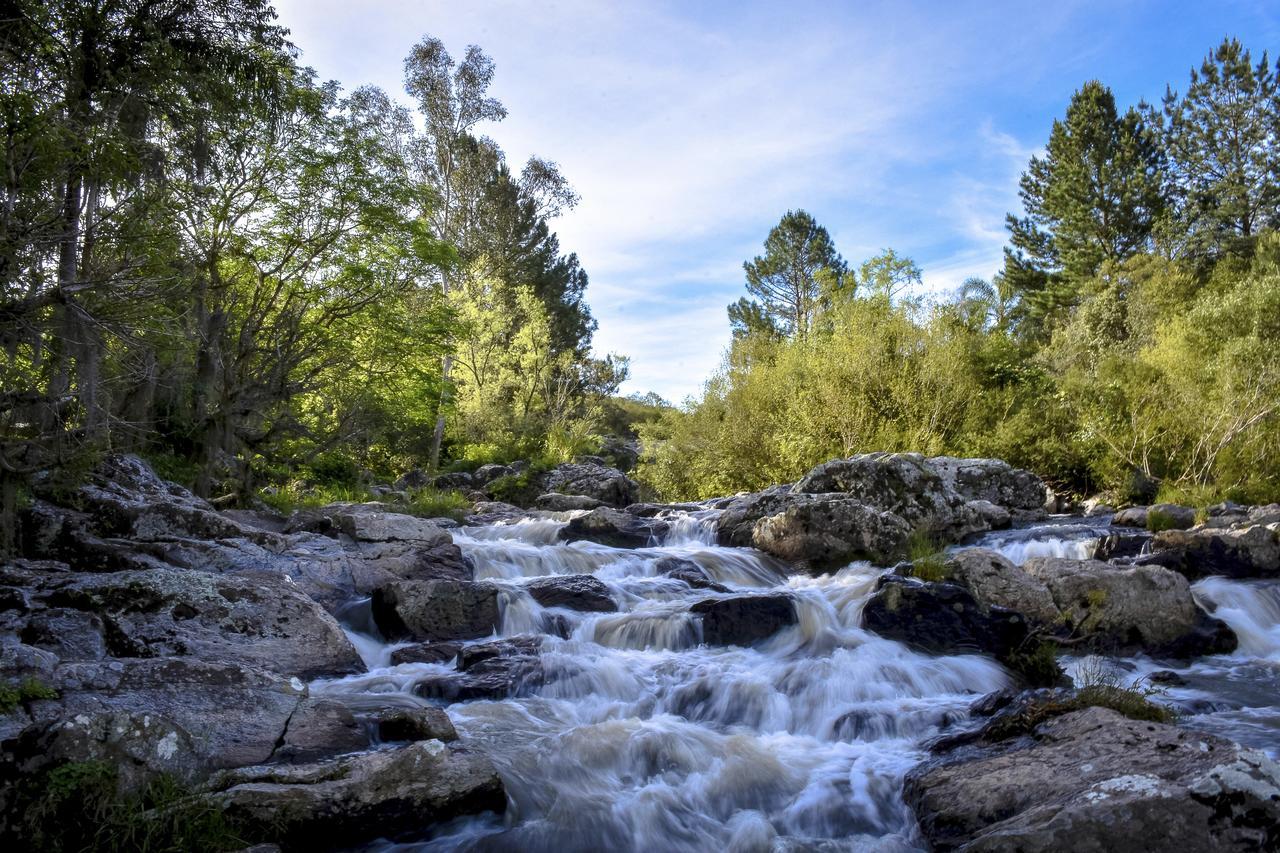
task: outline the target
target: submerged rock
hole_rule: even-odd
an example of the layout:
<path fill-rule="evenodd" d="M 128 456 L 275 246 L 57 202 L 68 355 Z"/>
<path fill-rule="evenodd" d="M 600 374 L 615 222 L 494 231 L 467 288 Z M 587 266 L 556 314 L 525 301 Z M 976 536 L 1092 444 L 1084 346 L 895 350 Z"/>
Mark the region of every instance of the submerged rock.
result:
<path fill-rule="evenodd" d="M 591 575 L 551 575 L 530 580 L 523 587 L 532 598 L 544 607 L 561 607 L 584 612 L 612 612 L 618 609 L 605 584 Z"/>
<path fill-rule="evenodd" d="M 958 750 L 955 755 L 923 764 L 908 774 L 903 796 L 916 813 L 922 833 L 935 850 L 995 851 L 1124 850 L 1158 849 L 1168 851 L 1236 850 L 1262 851 L 1280 846 L 1280 768 L 1264 755 L 1217 737 L 1158 723 L 1134 721 L 1102 708 L 1090 708 L 1051 719 L 1037 726 L 1030 737 L 980 750 Z"/>
<path fill-rule="evenodd" d="M 969 590 L 958 584 L 941 582 L 925 583 L 917 580 L 890 575 L 880 578 L 876 592 L 863 608 L 862 619 L 863 627 L 879 635 L 931 653 L 988 653 L 1005 660 L 1021 648 L 1029 633 L 1028 619 L 1020 613 L 1003 607 L 981 604 Z"/>

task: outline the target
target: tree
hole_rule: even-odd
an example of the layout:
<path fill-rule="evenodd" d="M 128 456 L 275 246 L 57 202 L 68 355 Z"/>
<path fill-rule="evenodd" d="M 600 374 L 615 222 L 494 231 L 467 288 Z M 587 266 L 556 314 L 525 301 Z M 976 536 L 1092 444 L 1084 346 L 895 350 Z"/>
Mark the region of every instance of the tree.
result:
<path fill-rule="evenodd" d="M 1265 52 L 1255 67 L 1249 52 L 1235 39 L 1226 39 L 1203 62 L 1199 71 L 1192 69 L 1189 88 L 1182 97 L 1170 88 L 1164 98 L 1163 113 L 1166 122 L 1164 137 L 1169 159 L 1172 191 L 1177 200 L 1182 229 L 1188 233 L 1193 253 L 1215 253 L 1241 246 L 1248 248 L 1257 233 L 1280 223 L 1280 91 Z"/>
<path fill-rule="evenodd" d="M 1007 216 L 1012 248 L 1006 253 L 1005 278 L 1028 297 L 1028 307 L 1039 325 L 1075 298 L 1074 283 L 1094 274 L 1105 261 L 1121 261 L 1148 247 L 1154 225 L 1165 207 L 1162 179 L 1162 160 L 1157 139 L 1136 108 L 1119 115 L 1110 89 L 1093 80 L 1073 94 L 1064 119 L 1054 122 L 1045 157 L 1033 157 L 1019 184 L 1025 216 Z"/>
<path fill-rule="evenodd" d="M 744 263 L 748 292 L 759 300 L 764 312 L 782 333 L 798 337 L 806 336 L 817 310 L 824 276 L 840 280 L 847 274 L 847 265 L 836 250 L 828 232 L 803 210 L 787 212 L 770 232 L 765 242 L 765 254 Z"/>
<path fill-rule="evenodd" d="M 727 311 L 733 335 L 736 338 L 754 334 L 770 337 L 780 337 L 781 333 L 769 313 L 759 302 L 743 297 L 736 302 L 729 305 Z"/>
<path fill-rule="evenodd" d="M 867 296 L 892 302 L 893 298 L 912 285 L 920 285 L 922 281 L 922 270 L 912 259 L 898 255 L 894 249 L 884 249 L 881 254 L 865 261 L 859 268 L 858 277 L 858 288 L 865 292 Z"/>

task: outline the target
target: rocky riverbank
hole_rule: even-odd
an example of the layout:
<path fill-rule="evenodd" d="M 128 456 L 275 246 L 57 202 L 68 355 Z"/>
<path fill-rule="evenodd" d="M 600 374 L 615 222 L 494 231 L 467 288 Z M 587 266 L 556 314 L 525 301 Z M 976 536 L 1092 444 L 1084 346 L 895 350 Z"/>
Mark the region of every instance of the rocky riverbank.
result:
<path fill-rule="evenodd" d="M 74 491 L 40 494 L 19 520 L 21 554 L 0 567 L 0 670 L 14 698 L 0 718 L 0 833 L 13 839 L 56 768 L 91 762 L 108 768 L 122 796 L 168 778 L 231 822 L 244 838 L 296 849 L 359 846 L 379 838 L 420 838 L 460 820 L 472 828 L 448 844 L 511 843 L 529 849 L 571 848 L 591 835 L 589 818 L 560 811 L 579 795 L 557 785 L 558 808 L 531 784 L 539 769 L 499 740 L 504 727 L 583 760 L 588 728 L 604 761 L 626 762 L 594 784 L 616 794 L 615 811 L 596 825 L 618 850 L 667 842 L 675 849 L 705 849 L 733 838 L 854 844 L 891 837 L 906 846 L 994 850 L 1010 838 L 1027 849 L 1059 848 L 1073 826 L 1081 838 L 1124 839 L 1129 814 L 1148 840 L 1167 827 L 1170 850 L 1210 841 L 1220 849 L 1267 849 L 1280 816 L 1280 772 L 1263 754 L 1162 723 L 1138 723 L 1062 697 L 1012 735 L 994 737 L 983 712 L 1004 720 L 1041 694 L 1016 692 L 1068 684 L 1056 655 L 1089 651 L 1175 661 L 1231 654 L 1240 639 L 1193 584 L 1206 577 L 1280 578 L 1280 507 L 1216 506 L 1203 518 L 1166 506 L 1115 515 L 1115 525 L 1069 556 L 969 547 L 975 537 L 1013 535 L 1045 517 L 1046 490 L 1035 476 L 997 461 L 870 453 L 817 466 L 797 483 L 694 505 L 637 504 L 637 484 L 597 459 L 537 472 L 517 465 L 442 478 L 437 485 L 467 489 L 476 502 L 466 523 L 401 515 L 383 504 L 338 504 L 291 514 L 218 510 L 129 457 L 111 457 Z M 773 732 L 812 741 L 806 748 L 848 777 L 852 750 L 871 744 L 884 756 L 866 767 L 873 800 L 843 784 L 817 790 L 819 767 L 738 739 Z M 673 785 L 709 824 L 682 841 L 660 825 L 642 832 L 638 779 Z M 689 773 L 745 772 L 741 749 L 755 756 L 749 784 L 717 799 L 688 792 Z M 599 727 L 652 727 L 646 741 L 667 758 L 642 759 L 634 731 L 617 743 Z M 600 708 L 567 730 L 568 701 Z M 899 697 L 916 711 L 882 704 L 902 678 L 913 685 Z M 795 812 L 804 794 L 823 803 L 809 818 Z M 1005 696 L 971 708 L 975 696 L 999 686 Z M 931 759 L 919 744 L 941 735 Z M 1088 772 L 1073 757 L 1097 752 Z M 755 778 L 775 763 L 776 784 Z M 425 484 L 416 474 L 390 490 Z M 870 807 L 863 819 L 833 816 Z"/>

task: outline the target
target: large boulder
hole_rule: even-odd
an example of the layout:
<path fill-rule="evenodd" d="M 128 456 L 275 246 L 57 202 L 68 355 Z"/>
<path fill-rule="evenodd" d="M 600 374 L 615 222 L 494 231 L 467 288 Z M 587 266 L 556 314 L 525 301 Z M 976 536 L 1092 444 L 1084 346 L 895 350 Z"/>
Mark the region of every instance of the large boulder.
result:
<path fill-rule="evenodd" d="M 857 500 L 839 495 L 814 495 L 793 503 L 778 514 L 762 518 L 755 523 L 752 542 L 763 551 L 789 561 L 817 568 L 824 568 L 845 564 L 856 559 L 868 559 L 881 564 L 902 556 L 913 528 L 902 518 L 891 512 L 878 510 Z"/>
<path fill-rule="evenodd" d="M 576 575 L 554 575 L 536 578 L 525 583 L 524 588 L 532 598 L 544 607 L 559 607 L 586 612 L 614 612 L 618 608 L 607 587 L 603 582 L 591 575 L 580 574 Z"/>
<path fill-rule="evenodd" d="M 1051 626 L 1059 620 L 1060 612 L 1048 588 L 1041 582 L 997 552 L 985 549 L 972 548 L 956 552 L 947 558 L 944 569 L 949 579 L 966 587 L 978 602 L 1001 607 L 1023 614 L 1031 623 L 1041 626 Z"/>
<path fill-rule="evenodd" d="M 30 575 L 28 599 L 32 608 L 20 630 L 27 643 L 54 651 L 64 661 L 101 659 L 105 657 L 190 657 L 211 662 L 240 664 L 307 679 L 362 671 L 364 667 L 355 648 L 334 618 L 312 600 L 282 581 L 220 575 L 198 571 L 158 569 L 94 574 L 66 572 Z"/>
<path fill-rule="evenodd" d="M 1251 524 L 1234 529 L 1167 530 L 1157 534 L 1152 541 L 1151 553 L 1140 561 L 1168 567 L 1193 580 L 1215 575 L 1237 578 L 1261 578 L 1280 577 L 1280 532 L 1265 526 Z"/>
<path fill-rule="evenodd" d="M 1199 616 L 1186 579 L 1171 571 L 1155 566 L 1122 567 L 1095 560 L 1076 560 L 1046 557 L 1027 560 L 1022 569 L 1046 586 L 1065 622 L 1076 634 L 1119 649 L 1149 649 L 1173 642 L 1196 630 Z"/>
<path fill-rule="evenodd" d="M 638 485 L 618 469 L 592 462 L 561 464 L 545 474 L 542 480 L 544 491 L 570 495 L 587 496 L 609 506 L 620 508 L 636 502 L 639 492 Z"/>
<path fill-rule="evenodd" d="M 794 601 L 786 594 L 764 594 L 705 599 L 694 604 L 689 611 L 700 616 L 703 642 L 709 645 L 725 645 L 748 646 L 769 638 L 781 630 L 797 623 L 798 619 Z"/>
<path fill-rule="evenodd" d="M 500 624 L 497 586 L 486 583 L 446 580 L 427 581 L 401 581 L 381 587 L 373 594 L 371 604 L 373 618 L 379 630 L 388 638 L 412 638 L 418 640 L 452 640 L 481 638 L 494 633 Z"/>
<path fill-rule="evenodd" d="M 586 511 L 593 510 L 607 505 L 598 499 L 581 495 L 568 495 L 552 492 L 538 496 L 534 503 L 536 508 L 553 512 Z"/>
<path fill-rule="evenodd" d="M 1169 529 L 1184 530 L 1189 528 L 1196 524 L 1196 513 L 1193 508 L 1169 503 L 1157 503 L 1148 507 L 1146 513 L 1146 525 L 1151 531 L 1171 530 Z"/>
<path fill-rule="evenodd" d="M 620 548 L 640 548 L 659 542 L 669 529 L 668 523 L 657 519 L 637 517 L 623 511 L 606 507 L 597 509 L 572 519 L 559 532 L 559 539 L 570 542 L 585 540 Z"/>
<path fill-rule="evenodd" d="M 981 750 L 966 749 L 919 766 L 908 774 L 903 795 L 917 815 L 922 833 L 934 850 L 994 851 L 1125 850 L 1160 850 L 1174 853 L 1210 850 L 1263 851 L 1280 847 L 1280 768 L 1263 754 L 1210 735 L 1164 724 L 1129 720 L 1112 711 L 1095 707 L 1056 717 L 1036 727 L 1031 737 Z"/>
<path fill-rule="evenodd" d="M 888 574 L 879 580 L 877 589 L 862 610 L 862 626 L 883 637 L 901 642 L 920 650 L 937 654 L 987 653 L 1006 660 L 1021 649 L 1028 636 L 1030 627 L 1025 616 L 1019 612 L 979 602 L 969 590 L 957 583 L 925 582 Z"/>
<path fill-rule="evenodd" d="M 1042 481 L 1031 472 L 1013 467 L 1000 459 L 961 458 L 942 456 L 929 458 L 926 462 L 940 477 L 946 486 L 952 489 L 966 501 L 985 501 L 1006 509 L 1017 517 L 1040 517 L 1047 500 L 1048 491 Z"/>
<path fill-rule="evenodd" d="M 502 782 L 490 761 L 480 754 L 433 739 L 323 762 L 299 765 L 247 767 L 221 774 L 212 784 L 208 798 L 251 838 L 275 842 L 291 850 L 333 850 L 379 837 L 392 838 L 419 831 L 430 824 L 481 812 L 502 812 L 507 804 Z"/>

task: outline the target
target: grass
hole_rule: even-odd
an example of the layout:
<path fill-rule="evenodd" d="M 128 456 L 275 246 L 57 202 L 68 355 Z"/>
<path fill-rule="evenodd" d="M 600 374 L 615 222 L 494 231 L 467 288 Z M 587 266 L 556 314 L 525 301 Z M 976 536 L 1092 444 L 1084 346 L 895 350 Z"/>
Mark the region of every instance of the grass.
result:
<path fill-rule="evenodd" d="M 1178 526 L 1177 522 L 1172 514 L 1165 512 L 1161 510 L 1152 508 L 1147 511 L 1147 528 L 1149 532 L 1156 533 L 1166 530 L 1173 529 Z"/>
<path fill-rule="evenodd" d="M 143 853 L 168 853 L 172 851 L 227 851 L 245 848 L 249 844 L 215 804 L 198 796 L 170 777 L 160 777 L 138 792 L 120 793 L 116 770 L 104 761 L 67 763 L 25 779 L 18 794 L 21 808 L 12 813 L 20 816 L 10 828 L 21 841 L 21 849 L 35 851 L 136 851 Z"/>
<path fill-rule="evenodd" d="M 927 582 L 940 582 L 950 578 L 945 563 L 945 556 L 942 546 L 937 539 L 925 531 L 918 529 L 911 534 L 906 543 L 907 557 L 912 564 L 911 575 Z"/>
<path fill-rule="evenodd" d="M 1150 698 L 1163 692 L 1139 679 L 1126 683 L 1119 669 L 1110 661 L 1099 656 L 1091 656 L 1084 659 L 1077 668 L 1075 692 L 1063 698 L 1053 698 L 1029 704 L 1022 712 L 994 721 L 984 732 L 984 738 L 990 741 L 1000 741 L 1030 733 L 1039 725 L 1052 718 L 1091 707 L 1108 708 L 1130 719 L 1171 724 L 1175 719 L 1175 714 L 1167 707 L 1152 701 Z"/>
<path fill-rule="evenodd" d="M 0 714 L 8 714 L 15 710 L 22 704 L 29 701 L 44 699 L 55 699 L 59 697 L 56 690 L 34 678 L 29 677 L 16 684 L 0 684 Z"/>
<path fill-rule="evenodd" d="M 1064 674 L 1057 661 L 1058 645 L 1050 640 L 1041 640 L 1028 650 L 1021 649 L 1009 655 L 1003 662 L 1021 678 L 1027 687 L 1054 687 L 1062 681 Z"/>
<path fill-rule="evenodd" d="M 425 517 L 447 517 L 459 520 L 470 512 L 472 504 L 462 493 L 456 490 L 439 490 L 432 487 L 422 488 L 409 493 L 409 501 L 403 505 L 409 514 Z"/>

